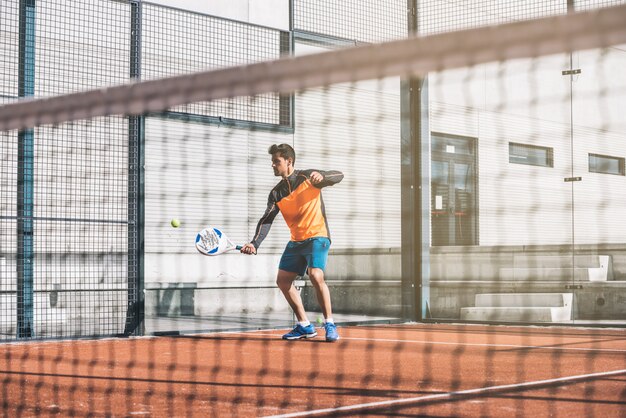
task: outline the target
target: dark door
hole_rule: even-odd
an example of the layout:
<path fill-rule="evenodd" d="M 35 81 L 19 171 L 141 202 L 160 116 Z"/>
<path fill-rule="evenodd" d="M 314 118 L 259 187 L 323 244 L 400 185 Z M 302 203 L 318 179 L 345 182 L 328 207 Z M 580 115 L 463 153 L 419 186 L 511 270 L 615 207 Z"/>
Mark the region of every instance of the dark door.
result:
<path fill-rule="evenodd" d="M 470 138 L 438 134 L 432 134 L 431 192 L 432 246 L 477 245 L 476 165 L 475 140 Z"/>

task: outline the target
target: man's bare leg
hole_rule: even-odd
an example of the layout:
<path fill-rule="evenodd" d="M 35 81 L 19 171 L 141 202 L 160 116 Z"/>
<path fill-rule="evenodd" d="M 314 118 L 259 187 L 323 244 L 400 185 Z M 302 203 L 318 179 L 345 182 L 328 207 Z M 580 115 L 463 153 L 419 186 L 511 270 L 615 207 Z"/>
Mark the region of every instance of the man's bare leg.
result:
<path fill-rule="evenodd" d="M 323 315 L 325 319 L 332 318 L 332 312 L 331 299 L 329 289 L 325 282 L 324 275 L 324 271 L 319 268 L 308 268 L 308 274 L 310 279 L 315 289 L 317 299 L 322 311 Z"/>
<path fill-rule="evenodd" d="M 296 278 L 298 274 L 279 269 L 276 282 L 293 311 L 298 321 L 303 322 L 308 320 L 302 301 L 300 294 L 293 284 L 293 282 Z"/>

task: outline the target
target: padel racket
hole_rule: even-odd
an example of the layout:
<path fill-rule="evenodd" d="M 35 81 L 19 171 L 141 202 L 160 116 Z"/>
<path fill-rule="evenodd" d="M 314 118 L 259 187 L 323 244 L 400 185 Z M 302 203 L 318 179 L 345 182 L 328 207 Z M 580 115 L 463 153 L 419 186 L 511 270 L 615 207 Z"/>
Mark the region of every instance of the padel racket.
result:
<path fill-rule="evenodd" d="M 234 244 L 222 231 L 217 228 L 209 226 L 200 231 L 196 236 L 195 245 L 197 250 L 204 255 L 211 256 L 218 255 L 231 250 L 241 250 L 242 246 Z"/>

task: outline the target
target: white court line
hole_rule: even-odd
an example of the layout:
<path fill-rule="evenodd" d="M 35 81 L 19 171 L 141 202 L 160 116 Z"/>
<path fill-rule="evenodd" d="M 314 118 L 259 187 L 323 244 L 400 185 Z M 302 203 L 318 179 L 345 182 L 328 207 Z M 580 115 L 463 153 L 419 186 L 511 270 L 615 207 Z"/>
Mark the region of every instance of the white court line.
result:
<path fill-rule="evenodd" d="M 352 340 L 357 341 L 380 342 L 402 343 L 421 344 L 443 345 L 462 346 L 485 347 L 504 348 L 527 349 L 537 349 L 561 351 L 574 351 L 597 352 L 620 353 L 626 353 L 626 349 L 595 348 L 591 347 L 567 347 L 553 346 L 531 345 L 500 344 L 478 343 L 452 342 L 446 342 L 426 340 L 412 340 L 390 339 L 369 338 L 347 337 L 340 336 L 340 340 Z M 266 333 L 266 330 L 258 330 L 260 331 L 242 332 L 223 332 L 229 334 L 248 334 L 252 333 L 263 336 L 279 336 L 275 334 Z"/>
<path fill-rule="evenodd" d="M 492 386 L 444 393 L 417 397 L 366 403 L 339 407 L 314 410 L 277 415 L 269 416 L 265 418 L 283 418 L 308 416 L 326 414 L 349 411 L 388 406 L 392 406 L 410 403 L 418 403 L 428 401 L 444 399 L 452 399 L 469 395 L 478 395 L 493 392 L 493 393 L 545 385 L 562 382 L 573 382 L 586 379 L 626 374 L 626 369 L 565 377 L 558 378 L 505 385 Z"/>

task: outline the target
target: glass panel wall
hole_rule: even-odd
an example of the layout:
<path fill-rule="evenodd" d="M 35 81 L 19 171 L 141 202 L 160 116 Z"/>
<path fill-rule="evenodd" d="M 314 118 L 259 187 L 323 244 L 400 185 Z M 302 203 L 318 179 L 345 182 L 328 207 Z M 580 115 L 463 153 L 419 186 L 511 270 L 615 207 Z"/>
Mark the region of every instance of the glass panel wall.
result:
<path fill-rule="evenodd" d="M 422 186 L 430 190 L 427 224 L 422 229 L 430 232 L 421 240 L 429 249 L 429 268 L 422 279 L 429 288 L 421 300 L 432 319 L 533 323 L 624 323 L 626 290 L 622 267 L 626 243 L 620 215 L 625 213 L 626 203 L 619 191 L 626 185 L 623 166 L 626 155 L 623 118 L 618 113 L 626 107 L 625 48 L 617 46 L 608 50 L 580 52 L 487 64 L 429 74 L 427 82 L 429 136 L 421 139 L 428 143 L 428 178 L 422 179 Z M 568 2 L 538 1 L 526 10 L 534 15 L 518 15 L 511 2 L 495 2 L 489 8 L 454 10 L 455 20 L 434 14 L 435 2 L 421 2 L 420 29 L 423 35 L 496 23 L 568 13 Z M 575 9 L 609 6 L 620 2 L 604 2 L 594 5 L 573 3 Z"/>
<path fill-rule="evenodd" d="M 573 247 L 576 272 L 573 284 L 575 299 L 574 320 L 578 323 L 626 323 L 626 279 L 624 272 L 626 257 L 626 225 L 622 219 L 626 210 L 624 164 L 626 153 L 626 127 L 623 116 L 626 102 L 626 45 L 617 45 L 608 49 L 577 52 L 571 55 L 571 75 L 567 76 L 571 88 L 572 148 L 573 177 L 577 180 L 571 183 L 573 207 Z M 580 6 L 590 7 L 604 2 L 587 2 Z"/>

